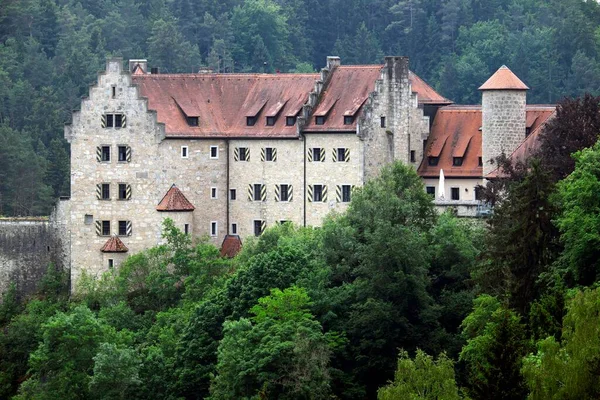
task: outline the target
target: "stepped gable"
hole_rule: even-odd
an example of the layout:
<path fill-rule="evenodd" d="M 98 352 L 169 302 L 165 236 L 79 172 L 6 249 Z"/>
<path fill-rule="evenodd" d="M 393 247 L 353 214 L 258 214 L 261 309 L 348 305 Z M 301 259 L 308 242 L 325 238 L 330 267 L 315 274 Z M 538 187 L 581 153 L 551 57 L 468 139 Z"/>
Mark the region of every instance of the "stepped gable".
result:
<path fill-rule="evenodd" d="M 529 87 L 522 82 L 509 68 L 503 65 L 478 89 L 481 90 L 529 90 Z"/>
<path fill-rule="evenodd" d="M 221 256 L 231 258 L 235 257 L 240 251 L 242 246 L 242 243 L 239 235 L 230 235 L 226 235 L 222 244 L 220 252 Z"/>
<path fill-rule="evenodd" d="M 419 175 L 425 178 L 439 178 L 440 169 L 444 170 L 445 177 L 465 177 L 481 178 L 484 169 L 479 165 L 479 157 L 482 157 L 482 117 L 481 106 L 452 106 L 443 107 L 437 112 L 426 147 L 424 158 L 418 170 Z M 526 128 L 531 133 L 524 142 L 533 141 L 532 137 L 537 136 L 542 126 L 555 111 L 555 106 L 535 105 L 527 105 L 526 110 Z M 438 157 L 438 164 L 434 166 L 429 164 L 429 157 Z M 462 158 L 462 166 L 453 166 L 455 157 Z"/>
<path fill-rule="evenodd" d="M 194 211 L 195 207 L 191 204 L 180 190 L 178 189 L 174 183 L 157 206 L 155 210 L 165 212 L 186 211 Z"/>
<path fill-rule="evenodd" d="M 118 236 L 111 236 L 101 249 L 100 251 L 106 253 L 119 253 L 128 252 L 128 249 L 120 239 Z"/>

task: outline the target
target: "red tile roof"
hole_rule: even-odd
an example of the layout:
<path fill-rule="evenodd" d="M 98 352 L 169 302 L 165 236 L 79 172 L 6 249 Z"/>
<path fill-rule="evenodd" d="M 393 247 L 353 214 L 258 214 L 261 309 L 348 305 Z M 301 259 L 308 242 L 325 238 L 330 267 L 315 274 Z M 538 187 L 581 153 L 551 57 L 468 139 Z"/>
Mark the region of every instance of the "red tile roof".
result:
<path fill-rule="evenodd" d="M 120 239 L 120 238 L 116 236 L 112 236 L 112 237 L 108 239 L 108 240 L 101 249 L 100 251 L 102 252 L 109 253 L 115 253 L 128 252 L 128 249 Z"/>
<path fill-rule="evenodd" d="M 220 252 L 223 257 L 233 258 L 240 252 L 242 245 L 241 238 L 237 235 L 226 235 L 222 244 Z"/>
<path fill-rule="evenodd" d="M 497 70 L 478 90 L 527 90 L 530 88 L 522 82 L 509 68 L 504 65 Z"/>
<path fill-rule="evenodd" d="M 286 117 L 298 115 L 320 76 L 319 74 L 137 74 L 132 75 L 133 83 L 137 84 L 141 95 L 147 98 L 149 109 L 157 111 L 158 122 L 165 123 L 166 137 L 297 137 L 297 126 L 286 126 Z M 383 65 L 340 66 L 333 69 L 328 83 L 305 130 L 310 131 L 356 131 L 356 117 L 369 95 L 375 88 L 375 83 L 380 77 Z M 452 103 L 440 95 L 415 74 L 410 72 L 412 91 L 418 94 L 419 103 L 438 104 Z M 314 125 L 314 118 L 318 115 L 327 117 L 324 125 Z M 185 117 L 198 117 L 198 126 L 189 126 Z M 266 116 L 276 117 L 275 126 L 266 126 Z M 247 126 L 247 117 L 257 117 L 255 126 Z M 344 116 L 355 116 L 352 124 L 344 125 Z"/>
<path fill-rule="evenodd" d="M 419 175 L 423 177 L 439 177 L 440 169 L 444 170 L 445 177 L 482 177 L 483 171 L 479 163 L 479 157 L 482 157 L 482 133 L 480 129 L 482 125 L 482 115 L 480 106 L 447 106 L 441 108 L 437 113 L 432 126 L 423 160 L 418 170 Z M 555 106 L 548 106 L 528 105 L 526 109 L 527 127 L 532 132 L 524 142 L 528 142 L 538 132 L 541 125 L 545 123 L 555 110 Z M 453 166 L 453 157 L 463 157 L 462 166 Z M 429 156 L 439 157 L 438 164 L 434 166 L 429 165 Z"/>
<path fill-rule="evenodd" d="M 173 211 L 193 211 L 195 208 L 187 199 L 174 183 L 160 202 L 156 208 L 157 211 L 164 211 L 168 212 Z"/>

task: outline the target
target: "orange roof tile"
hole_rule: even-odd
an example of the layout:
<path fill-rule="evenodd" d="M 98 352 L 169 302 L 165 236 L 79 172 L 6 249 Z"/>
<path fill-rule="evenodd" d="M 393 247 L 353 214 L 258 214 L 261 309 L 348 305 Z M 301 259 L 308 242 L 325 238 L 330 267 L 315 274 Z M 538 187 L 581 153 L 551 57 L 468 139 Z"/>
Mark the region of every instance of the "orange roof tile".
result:
<path fill-rule="evenodd" d="M 434 89 L 418 76 L 410 70 L 409 75 L 410 82 L 411 84 L 412 92 L 417 94 L 419 104 L 436 104 L 445 105 L 452 104 L 453 102 L 437 93 Z"/>
<path fill-rule="evenodd" d="M 100 251 L 102 252 L 109 253 L 113 253 L 128 252 L 128 249 L 120 239 L 118 236 L 111 236 L 101 249 Z"/>
<path fill-rule="evenodd" d="M 482 156 L 482 133 L 480 129 L 482 125 L 482 115 L 480 106 L 447 106 L 439 109 L 433 123 L 427 144 L 424 158 L 418 170 L 419 175 L 423 177 L 438 177 L 441 169 L 443 169 L 445 177 L 482 177 L 483 171 L 478 158 Z M 526 109 L 527 126 L 532 132 L 523 143 L 532 141 L 532 137 L 537 136 L 541 127 L 554 112 L 555 106 L 528 105 Z M 463 157 L 462 166 L 453 166 L 453 157 Z M 439 157 L 438 164 L 434 166 L 429 165 L 428 157 Z M 522 145 L 514 152 L 517 153 Z"/>
<path fill-rule="evenodd" d="M 527 90 L 530 88 L 522 82 L 509 68 L 504 65 L 498 69 L 479 89 L 480 90 Z"/>
<path fill-rule="evenodd" d="M 174 211 L 193 211 L 195 208 L 187 199 L 174 183 L 160 202 L 156 208 L 157 211 L 165 211 L 169 212 Z"/>
<path fill-rule="evenodd" d="M 222 244 L 220 252 L 221 256 L 231 258 L 236 256 L 240 252 L 242 245 L 241 238 L 237 235 L 226 235 Z"/>

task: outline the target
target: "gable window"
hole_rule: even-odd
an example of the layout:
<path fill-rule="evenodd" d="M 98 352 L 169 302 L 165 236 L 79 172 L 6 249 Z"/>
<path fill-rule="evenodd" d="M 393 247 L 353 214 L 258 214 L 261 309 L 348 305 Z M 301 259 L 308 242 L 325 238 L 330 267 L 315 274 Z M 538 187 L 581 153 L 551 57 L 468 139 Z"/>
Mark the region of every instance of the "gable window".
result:
<path fill-rule="evenodd" d="M 428 162 L 429 166 L 437 166 L 439 161 L 439 157 L 434 157 L 430 156 L 429 158 L 428 156 Z"/>
<path fill-rule="evenodd" d="M 188 125 L 193 127 L 197 127 L 199 124 L 199 117 L 195 116 L 193 117 L 186 117 L 186 120 Z"/>
<path fill-rule="evenodd" d="M 286 117 L 286 126 L 291 126 L 295 125 L 296 121 L 296 117 L 294 116 L 290 116 Z"/>
<path fill-rule="evenodd" d="M 231 233 L 235 235 L 236 233 L 237 235 L 237 223 L 232 223 L 231 228 Z"/>
<path fill-rule="evenodd" d="M 236 189 L 230 189 L 230 200 L 236 200 Z"/>
<path fill-rule="evenodd" d="M 458 187 L 454 187 L 452 188 L 451 189 L 451 199 L 454 200 L 460 200 L 460 191 Z"/>
<path fill-rule="evenodd" d="M 269 126 L 274 126 L 275 124 L 276 118 L 273 116 L 270 116 L 266 117 L 266 125 Z"/>
<path fill-rule="evenodd" d="M 181 146 L 181 158 L 188 158 L 188 146 Z"/>
<path fill-rule="evenodd" d="M 121 162 L 129 162 L 130 160 L 130 151 L 128 151 L 128 146 L 124 145 L 119 145 L 118 148 L 118 161 Z"/>
<path fill-rule="evenodd" d="M 385 128 L 386 126 L 386 118 L 385 116 L 381 116 L 380 119 L 380 126 L 381 128 Z"/>
<path fill-rule="evenodd" d="M 432 197 L 435 197 L 435 187 L 433 186 L 427 186 L 426 189 L 426 193 Z"/>
<path fill-rule="evenodd" d="M 313 201 L 316 202 L 322 202 L 323 200 L 323 185 L 313 185 Z"/>
<path fill-rule="evenodd" d="M 103 220 L 102 223 L 102 236 L 110 236 L 111 228 L 110 226 L 111 224 L 110 220 Z"/>
<path fill-rule="evenodd" d="M 312 161 L 316 162 L 320 162 L 324 161 L 324 152 L 322 148 L 312 148 Z"/>
<path fill-rule="evenodd" d="M 121 128 L 126 126 L 126 119 L 124 114 L 118 113 L 111 113 L 102 115 L 101 123 L 103 128 Z"/>
<path fill-rule="evenodd" d="M 279 200 L 283 202 L 287 202 L 290 201 L 289 191 L 290 187 L 290 185 L 286 184 L 281 184 L 280 187 L 280 195 Z"/>
<path fill-rule="evenodd" d="M 453 166 L 462 166 L 463 162 L 463 157 L 453 157 Z"/>
<path fill-rule="evenodd" d="M 265 226 L 264 221 L 260 220 L 254 220 L 254 234 L 255 236 L 259 236 L 263 233 L 264 227 Z"/>
<path fill-rule="evenodd" d="M 104 200 L 110 200 L 110 184 L 106 183 L 103 183 L 101 186 L 101 199 Z"/>
<path fill-rule="evenodd" d="M 211 190 L 211 199 L 217 199 L 217 189 L 216 187 L 212 187 Z"/>
<path fill-rule="evenodd" d="M 104 162 L 110 162 L 110 146 L 102 146 L 101 149 L 101 161 Z"/>
<path fill-rule="evenodd" d="M 210 233 L 211 231 L 211 236 L 215 237 L 216 236 L 217 236 L 218 229 L 218 225 L 216 221 L 212 221 L 211 224 L 211 228 Z"/>
<path fill-rule="evenodd" d="M 256 123 L 256 119 L 258 119 L 254 116 L 248 116 L 246 120 L 246 125 L 249 126 L 254 126 Z"/>
<path fill-rule="evenodd" d="M 218 146 L 210 146 L 210 158 L 213 159 L 218 159 Z"/>
<path fill-rule="evenodd" d="M 130 185 L 123 183 L 119 183 L 118 188 L 118 199 L 121 200 L 129 200 L 131 196 L 131 190 Z"/>
<path fill-rule="evenodd" d="M 316 116 L 315 119 L 315 124 L 318 125 L 324 125 L 326 119 L 325 116 Z"/>
<path fill-rule="evenodd" d="M 354 121 L 354 117 L 352 116 L 344 116 L 344 125 L 351 125 Z"/>
<path fill-rule="evenodd" d="M 342 185 L 341 196 L 341 201 L 344 202 L 350 202 L 351 200 L 351 190 L 352 186 L 350 185 Z"/>
<path fill-rule="evenodd" d="M 416 163 L 416 154 L 415 150 L 411 150 L 410 153 L 410 161 L 414 163 L 415 161 Z"/>

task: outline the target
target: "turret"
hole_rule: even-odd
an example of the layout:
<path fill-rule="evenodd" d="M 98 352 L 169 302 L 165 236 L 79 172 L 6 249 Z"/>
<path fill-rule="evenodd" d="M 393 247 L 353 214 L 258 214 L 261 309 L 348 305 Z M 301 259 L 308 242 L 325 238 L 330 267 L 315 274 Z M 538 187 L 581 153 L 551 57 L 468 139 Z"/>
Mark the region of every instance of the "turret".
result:
<path fill-rule="evenodd" d="M 506 66 L 503 66 L 494 74 L 478 89 L 482 91 L 482 149 L 483 177 L 497 168 L 491 161 L 503 153 L 510 155 L 523 141 L 526 137 L 526 92 L 529 88 Z"/>

